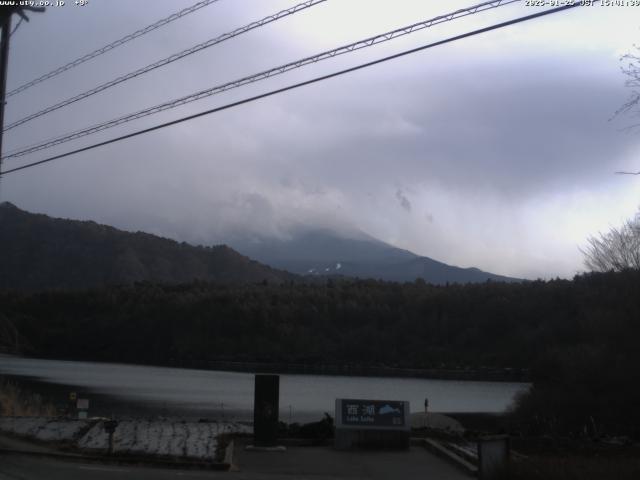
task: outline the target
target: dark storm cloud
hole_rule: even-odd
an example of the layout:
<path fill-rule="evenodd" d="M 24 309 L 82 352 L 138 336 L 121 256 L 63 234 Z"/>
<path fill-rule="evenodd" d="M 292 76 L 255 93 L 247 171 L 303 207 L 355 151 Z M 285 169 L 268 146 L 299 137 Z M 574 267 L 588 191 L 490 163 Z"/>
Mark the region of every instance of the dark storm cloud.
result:
<path fill-rule="evenodd" d="M 397 181 L 417 183 L 437 183 L 453 189 L 497 192 L 511 199 L 520 200 L 549 191 L 595 181 L 615 170 L 624 154 L 636 142 L 636 138 L 623 136 L 608 119 L 620 100 L 620 81 L 596 68 L 584 68 L 585 58 L 576 58 L 569 64 L 553 59 L 530 58 L 512 62 L 508 65 L 472 63 L 437 74 L 417 72 L 414 79 L 400 78 L 388 79 L 399 88 L 385 92 L 390 108 L 381 111 L 372 100 L 385 90 L 385 83 L 374 81 L 368 88 L 360 87 L 359 100 L 350 99 L 351 106 L 336 117 L 333 109 L 346 99 L 338 97 L 334 102 L 314 102 L 306 107 L 316 130 L 322 131 L 321 142 L 314 137 L 294 139 L 305 161 L 303 166 L 338 183 L 361 183 L 363 175 L 373 184 L 391 176 Z M 302 151 L 308 144 L 315 144 L 311 153 Z M 336 168 L 326 169 L 328 163 Z"/>

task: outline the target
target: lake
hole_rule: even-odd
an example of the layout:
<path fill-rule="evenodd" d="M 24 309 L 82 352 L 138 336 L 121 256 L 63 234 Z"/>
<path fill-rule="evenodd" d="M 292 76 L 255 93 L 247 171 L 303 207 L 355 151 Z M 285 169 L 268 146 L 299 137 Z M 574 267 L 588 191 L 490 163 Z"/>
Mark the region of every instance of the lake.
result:
<path fill-rule="evenodd" d="M 79 396 L 91 399 L 90 415 L 180 416 L 187 418 L 231 418 L 239 420 L 252 420 L 254 374 L 248 373 L 73 361 L 47 360 L 0 355 L 0 375 L 10 378 L 32 391 L 39 393 L 56 403 L 63 405 L 70 391 L 77 391 Z M 304 422 L 319 420 L 325 411 L 333 414 L 335 398 L 358 398 L 396 400 L 409 400 L 412 411 L 422 411 L 425 397 L 429 397 L 429 410 L 443 412 L 501 412 L 507 409 L 516 394 L 528 388 L 529 384 L 525 383 L 437 380 L 404 378 L 337 376 L 282 374 L 280 378 L 280 420 Z"/>

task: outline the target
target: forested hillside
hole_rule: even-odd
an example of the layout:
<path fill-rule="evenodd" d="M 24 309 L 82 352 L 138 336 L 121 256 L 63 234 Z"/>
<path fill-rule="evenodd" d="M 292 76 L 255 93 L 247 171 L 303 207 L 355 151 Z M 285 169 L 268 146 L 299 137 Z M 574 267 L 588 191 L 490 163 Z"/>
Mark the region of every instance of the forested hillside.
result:
<path fill-rule="evenodd" d="M 167 283 L 178 283 L 199 280 L 223 282 L 253 282 L 265 280 L 277 282 L 294 278 L 291 274 L 262 265 L 243 256 L 226 246 L 206 247 L 197 247 L 141 232 L 131 233 L 93 222 L 56 219 L 43 215 L 28 213 L 6 202 L 0 205 L 0 289 L 16 289 L 23 290 L 80 288 L 148 281 Z"/>
<path fill-rule="evenodd" d="M 545 353 L 563 353 L 577 348 L 616 358 L 624 352 L 635 352 L 640 332 L 640 272 L 580 275 L 573 280 L 538 281 L 525 284 L 488 283 L 465 285 L 435 286 L 419 282 L 401 284 L 368 280 L 330 280 L 324 284 L 279 284 L 223 285 L 201 282 L 173 286 L 148 283 L 83 291 L 28 293 L 0 292 L 0 311 L 32 345 L 31 355 L 157 363 L 200 363 L 219 358 L 270 361 L 383 364 L 411 367 L 486 365 L 509 367 L 528 367 Z"/>
<path fill-rule="evenodd" d="M 27 293 L 0 292 L 0 323 L 7 325 L 5 343 L 18 337 L 23 354 L 45 357 L 207 367 L 216 361 L 238 361 L 300 363 L 311 365 L 381 365 L 414 368 L 474 368 L 489 366 L 531 369 L 535 390 L 520 403 L 529 418 L 548 416 L 556 429 L 564 422 L 582 427 L 589 416 L 604 424 L 640 426 L 640 416 L 635 408 L 640 402 L 640 294 L 640 271 L 583 275 L 571 280 L 539 281 L 522 284 L 487 283 L 470 285 L 432 286 L 421 281 L 402 284 L 374 281 L 342 280 L 313 285 L 291 282 L 279 285 L 264 283 L 231 286 L 199 282 L 174 286 L 147 283 L 83 291 Z"/>

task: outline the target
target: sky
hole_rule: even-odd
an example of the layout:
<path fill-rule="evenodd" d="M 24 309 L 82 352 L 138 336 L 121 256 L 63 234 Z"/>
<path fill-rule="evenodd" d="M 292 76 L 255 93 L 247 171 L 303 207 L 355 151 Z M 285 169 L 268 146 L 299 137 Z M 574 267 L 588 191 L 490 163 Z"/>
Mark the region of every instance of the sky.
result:
<path fill-rule="evenodd" d="M 624 131 L 634 118 L 612 115 L 629 97 L 619 58 L 640 43 L 640 7 L 607 7 L 596 1 L 592 7 L 581 7 L 447 44 L 161 130 L 2 177 L 0 201 L 10 201 L 21 208 L 58 217 L 97 221 L 132 231 L 141 230 L 196 244 L 218 244 L 236 235 L 264 235 L 286 238 L 293 226 L 303 224 L 364 232 L 385 242 L 454 265 L 523 278 L 568 278 L 585 270 L 581 250 L 589 236 L 608 230 L 634 215 L 640 204 L 640 177 L 613 174 L 619 170 L 640 170 L 640 133 Z M 205 50 L 5 132 L 3 148 L 6 152 L 377 34 L 441 15 L 480 2 L 456 1 L 330 0 Z M 5 125 L 104 82 L 296 4 L 293 0 L 220 0 L 7 100 Z M 81 7 L 68 0 L 65 5 L 30 14 L 12 35 L 7 85 L 11 89 L 192 4 L 196 0 L 89 0 Z M 4 163 L 6 169 L 214 107 L 544 9 L 516 2 L 321 62 Z"/>

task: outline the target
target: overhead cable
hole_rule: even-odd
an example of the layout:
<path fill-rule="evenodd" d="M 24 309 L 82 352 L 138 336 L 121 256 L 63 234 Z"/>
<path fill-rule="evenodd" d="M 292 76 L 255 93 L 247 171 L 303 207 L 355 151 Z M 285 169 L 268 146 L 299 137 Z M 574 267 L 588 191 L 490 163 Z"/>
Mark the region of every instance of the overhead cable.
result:
<path fill-rule="evenodd" d="M 219 36 L 172 55 L 122 76 L 116 78 L 91 89 L 18 120 L 6 126 L 3 131 L 9 130 L 34 119 L 96 94 L 112 87 L 159 68 L 210 47 L 250 31 L 281 19 L 326 1 L 327 0 L 308 0 L 304 2 L 287 9 L 278 12 Z"/>
<path fill-rule="evenodd" d="M 141 118 L 180 106 L 217 94 L 287 72 L 291 70 L 384 42 L 428 28 L 438 24 L 454 20 L 463 17 L 516 2 L 521 0 L 496 0 L 485 2 L 403 27 L 339 47 L 311 56 L 216 86 L 148 108 L 105 122 L 15 151 L 6 155 L 3 159 L 14 158 L 48 148 Z"/>
<path fill-rule="evenodd" d="M 66 157 L 144 134 L 197 118 L 215 113 L 291 90 L 349 73 L 437 46 L 456 41 L 476 35 L 559 12 L 580 6 L 582 4 L 576 3 L 569 5 L 563 6 L 521 17 L 435 42 L 365 63 L 329 74 L 321 76 L 234 102 L 198 113 L 124 135 L 41 160 L 27 164 L 5 171 L 3 175 L 23 170 Z"/>
<path fill-rule="evenodd" d="M 202 0 L 195 4 L 121 38 L 109 44 L 97 49 L 43 75 L 20 86 L 6 93 L 6 98 L 10 97 L 44 81 L 54 77 L 81 64 L 116 48 L 132 40 L 170 23 L 189 14 L 220 0 Z"/>

